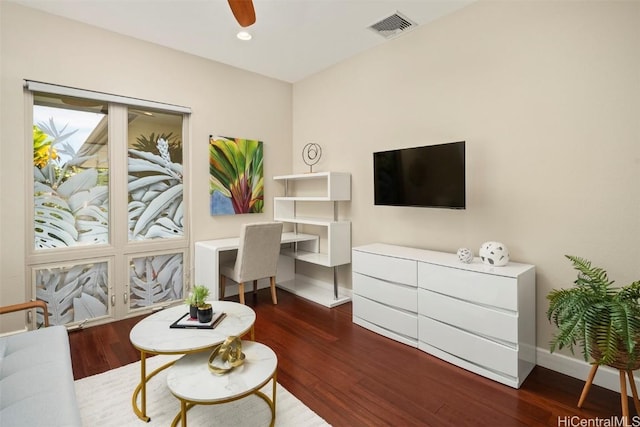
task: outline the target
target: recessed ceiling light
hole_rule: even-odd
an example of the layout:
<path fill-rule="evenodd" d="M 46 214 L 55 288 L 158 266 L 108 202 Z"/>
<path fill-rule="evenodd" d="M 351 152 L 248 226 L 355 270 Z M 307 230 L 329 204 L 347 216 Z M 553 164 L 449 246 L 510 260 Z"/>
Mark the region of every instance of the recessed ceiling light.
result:
<path fill-rule="evenodd" d="M 252 39 L 252 35 L 249 33 L 245 31 L 239 31 L 237 34 L 237 38 L 244 41 L 247 41 Z"/>

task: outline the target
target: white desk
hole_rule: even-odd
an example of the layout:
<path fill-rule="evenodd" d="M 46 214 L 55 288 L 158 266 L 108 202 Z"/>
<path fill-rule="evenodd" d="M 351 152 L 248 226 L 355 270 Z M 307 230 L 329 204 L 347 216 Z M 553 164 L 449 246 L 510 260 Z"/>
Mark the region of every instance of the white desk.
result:
<path fill-rule="evenodd" d="M 234 251 L 238 249 L 239 245 L 239 237 L 227 238 L 195 242 L 195 279 L 194 284 L 207 286 L 210 290 L 209 299 L 219 300 L 219 265 L 221 253 L 227 251 Z M 319 236 L 292 232 L 286 232 L 282 234 L 282 244 L 294 244 L 298 245 L 299 249 L 309 252 L 319 252 Z M 276 281 L 278 283 L 293 280 L 295 275 L 295 262 L 294 258 L 285 255 L 281 255 L 279 260 Z"/>

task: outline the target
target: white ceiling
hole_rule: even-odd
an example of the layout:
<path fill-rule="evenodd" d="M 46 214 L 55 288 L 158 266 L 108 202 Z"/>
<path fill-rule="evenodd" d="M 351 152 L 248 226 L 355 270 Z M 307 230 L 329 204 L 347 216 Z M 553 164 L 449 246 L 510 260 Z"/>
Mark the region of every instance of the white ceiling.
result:
<path fill-rule="evenodd" d="M 133 37 L 217 61 L 281 80 L 293 83 L 388 40 L 368 29 L 368 27 L 398 11 L 419 25 L 423 25 L 469 4 L 471 0 L 254 0 L 256 23 L 247 29 L 253 36 L 252 41 L 244 42 L 237 39 L 236 34 L 240 28 L 232 14 L 226 0 L 10 0 L 17 3 Z"/>

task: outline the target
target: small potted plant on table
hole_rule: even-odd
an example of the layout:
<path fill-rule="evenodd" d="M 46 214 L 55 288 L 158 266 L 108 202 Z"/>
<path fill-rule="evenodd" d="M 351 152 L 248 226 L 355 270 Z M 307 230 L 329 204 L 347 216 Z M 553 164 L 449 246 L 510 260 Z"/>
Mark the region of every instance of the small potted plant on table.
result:
<path fill-rule="evenodd" d="M 209 294 L 209 290 L 206 286 L 202 285 L 195 285 L 191 292 L 185 301 L 189 305 L 190 311 L 190 317 L 194 318 L 198 318 L 198 310 L 206 304 L 206 299 Z M 212 307 L 208 304 L 210 309 Z"/>

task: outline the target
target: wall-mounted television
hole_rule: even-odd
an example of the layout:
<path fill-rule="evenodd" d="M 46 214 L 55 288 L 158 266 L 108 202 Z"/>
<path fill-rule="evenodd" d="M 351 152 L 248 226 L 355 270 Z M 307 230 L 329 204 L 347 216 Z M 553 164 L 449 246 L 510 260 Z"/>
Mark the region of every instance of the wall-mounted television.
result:
<path fill-rule="evenodd" d="M 377 152 L 373 152 L 374 168 L 374 193 L 375 205 L 427 207 L 459 209 L 465 209 L 466 205 L 465 168 L 465 141 Z"/>

